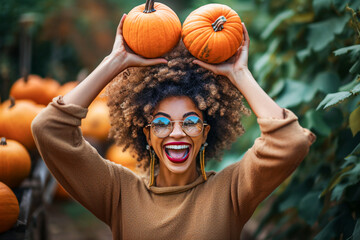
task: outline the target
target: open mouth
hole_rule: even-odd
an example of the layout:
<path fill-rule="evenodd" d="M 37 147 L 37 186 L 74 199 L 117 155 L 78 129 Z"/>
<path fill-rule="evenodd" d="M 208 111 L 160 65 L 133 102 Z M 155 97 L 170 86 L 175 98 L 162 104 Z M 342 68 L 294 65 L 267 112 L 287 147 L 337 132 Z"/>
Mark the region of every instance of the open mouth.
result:
<path fill-rule="evenodd" d="M 181 163 L 185 161 L 186 161 L 189 156 L 190 149 L 190 145 L 186 144 L 171 144 L 165 146 L 165 152 L 169 160 L 175 163 Z"/>

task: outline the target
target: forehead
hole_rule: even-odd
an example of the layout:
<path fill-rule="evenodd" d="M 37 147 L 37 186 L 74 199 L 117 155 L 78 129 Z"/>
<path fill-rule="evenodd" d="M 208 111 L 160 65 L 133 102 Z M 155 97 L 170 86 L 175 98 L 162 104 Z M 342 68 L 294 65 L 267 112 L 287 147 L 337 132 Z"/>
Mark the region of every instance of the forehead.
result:
<path fill-rule="evenodd" d="M 172 119 L 182 119 L 185 113 L 193 112 L 197 113 L 202 119 L 202 112 L 197 108 L 195 104 L 189 97 L 185 96 L 171 96 L 173 97 L 168 97 L 159 102 L 153 114 L 154 115 L 161 112 L 170 115 Z"/>

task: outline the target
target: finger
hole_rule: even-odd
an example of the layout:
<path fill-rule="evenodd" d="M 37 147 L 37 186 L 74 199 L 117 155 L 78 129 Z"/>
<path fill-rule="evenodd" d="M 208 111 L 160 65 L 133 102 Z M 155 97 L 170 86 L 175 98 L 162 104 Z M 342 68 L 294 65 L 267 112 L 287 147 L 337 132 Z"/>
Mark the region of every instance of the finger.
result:
<path fill-rule="evenodd" d="M 117 35 L 122 35 L 123 24 L 127 15 L 124 13 L 121 19 L 117 28 Z"/>
<path fill-rule="evenodd" d="M 148 66 L 160 64 L 166 64 L 169 62 L 164 58 L 160 58 L 148 59 L 142 58 L 142 61 L 141 66 Z"/>
<path fill-rule="evenodd" d="M 218 70 L 217 72 L 217 67 L 215 65 L 209 64 L 199 60 L 193 60 L 193 63 L 198 65 L 217 74 Z"/>

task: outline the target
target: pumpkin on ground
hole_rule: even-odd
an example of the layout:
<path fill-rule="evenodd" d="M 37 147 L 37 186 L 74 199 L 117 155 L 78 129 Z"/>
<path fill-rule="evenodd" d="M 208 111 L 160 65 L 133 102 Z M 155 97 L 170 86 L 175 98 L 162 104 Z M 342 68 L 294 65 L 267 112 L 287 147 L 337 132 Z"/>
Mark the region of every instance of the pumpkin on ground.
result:
<path fill-rule="evenodd" d="M 19 186 L 22 181 L 29 175 L 31 168 L 31 159 L 29 154 L 26 148 L 18 142 L 14 140 L 8 139 L 2 137 L 0 141 L 0 181 L 4 183 L 10 187 L 15 187 Z"/>
<path fill-rule="evenodd" d="M 88 107 L 88 112 L 85 119 L 82 120 L 81 129 L 83 133 L 84 136 L 86 136 L 94 138 L 98 140 L 106 140 L 111 127 L 110 124 L 109 112 L 109 108 L 106 103 L 107 102 L 101 101 L 95 101 Z"/>
<path fill-rule="evenodd" d="M 102 101 L 106 103 L 108 99 L 107 95 L 106 94 L 106 87 L 102 89 L 102 90 L 97 96 L 94 100 L 95 101 Z"/>
<path fill-rule="evenodd" d="M 35 117 L 44 107 L 44 105 L 40 105 L 30 100 L 15 100 L 11 97 L 10 100 L 5 101 L 1 106 L 0 111 L 0 135 L 10 139 L 16 140 L 25 146 L 29 150 L 35 149 L 35 143 L 31 131 L 31 123 Z"/>
<path fill-rule="evenodd" d="M 136 7 L 131 10 L 126 17 L 123 26 L 123 36 L 128 46 L 136 53 L 147 58 L 154 58 L 162 56 L 177 45 L 181 37 L 181 23 L 175 12 L 170 8 L 164 4 L 160 3 L 156 3 L 152 0 L 147 0 L 146 3 Z"/>
<path fill-rule="evenodd" d="M 56 185 L 55 194 L 55 198 L 63 200 L 67 200 L 71 199 L 71 197 L 68 193 L 62 186 L 61 184 L 57 183 Z"/>
<path fill-rule="evenodd" d="M 1 182 L 0 183 L 0 233 L 2 233 L 9 230 L 16 222 L 18 218 L 20 210 L 18 201 L 15 195 L 12 191 L 8 186 Z"/>
<path fill-rule="evenodd" d="M 39 104 L 47 105 L 53 98 L 57 96 L 58 89 L 61 85 L 53 79 L 49 78 L 44 79 L 37 75 L 29 75 L 26 82 L 23 78 L 18 79 L 11 87 L 10 91 L 10 95 L 16 99 L 29 99 Z"/>
<path fill-rule="evenodd" d="M 139 170 L 136 166 L 140 163 L 137 160 L 137 156 L 129 149 L 125 150 L 127 151 L 123 151 L 123 147 L 114 144 L 109 147 L 109 148 L 106 153 L 105 157 L 109 160 L 116 163 L 128 168 L 134 172 L 139 174 Z"/>
<path fill-rule="evenodd" d="M 225 61 L 235 54 L 235 53 L 241 45 L 243 40 L 243 32 L 241 20 L 237 13 L 228 6 L 221 4 L 207 4 L 191 12 L 184 22 L 182 29 L 182 39 L 186 47 L 192 55 L 202 61 L 209 63 L 219 63 Z"/>
<path fill-rule="evenodd" d="M 58 95 L 59 95 L 63 96 L 69 92 L 79 84 L 79 82 L 77 81 L 71 81 L 69 82 L 68 82 L 59 87 L 57 94 Z"/>

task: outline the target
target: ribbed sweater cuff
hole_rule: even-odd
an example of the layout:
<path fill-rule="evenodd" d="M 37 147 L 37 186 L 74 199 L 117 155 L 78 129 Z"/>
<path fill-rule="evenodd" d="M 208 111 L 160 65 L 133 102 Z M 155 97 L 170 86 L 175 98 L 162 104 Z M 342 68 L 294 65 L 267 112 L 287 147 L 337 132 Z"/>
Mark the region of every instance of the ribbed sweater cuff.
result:
<path fill-rule="evenodd" d="M 78 105 L 72 104 L 65 104 L 63 101 L 62 96 L 59 96 L 55 97 L 49 105 L 50 105 L 71 116 L 80 119 L 85 118 L 89 109 L 82 107 Z"/>

